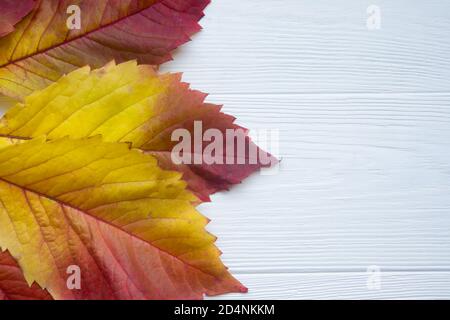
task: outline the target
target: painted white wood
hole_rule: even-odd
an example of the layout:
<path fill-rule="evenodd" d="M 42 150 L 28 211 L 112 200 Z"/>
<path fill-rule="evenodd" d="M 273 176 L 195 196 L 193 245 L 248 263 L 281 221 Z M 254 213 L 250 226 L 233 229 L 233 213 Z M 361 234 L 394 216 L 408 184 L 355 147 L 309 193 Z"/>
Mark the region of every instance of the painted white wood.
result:
<path fill-rule="evenodd" d="M 204 30 L 176 54 L 174 61 L 162 67 L 162 71 L 183 71 L 185 81 L 191 82 L 194 87 L 210 93 L 209 101 L 225 104 L 225 110 L 237 116 L 240 123 L 250 128 L 279 129 L 282 162 L 279 174 L 272 176 L 255 175 L 230 192 L 216 195 L 212 203 L 202 205 L 201 210 L 213 220 L 208 229 L 219 237 L 218 244 L 224 253 L 223 259 L 250 290 L 249 295 L 230 295 L 239 298 L 450 298 L 449 272 L 450 268 L 450 125 L 450 42 L 447 34 L 450 27 L 450 5 L 442 1 L 413 1 L 309 0 L 257 1 L 215 0 L 208 9 L 203 23 Z M 383 269 L 383 285 L 380 291 L 367 290 L 365 270 L 372 264 Z M 366 27 L 367 6 L 377 4 L 381 10 L 381 30 L 371 30 Z"/>
<path fill-rule="evenodd" d="M 184 81 L 191 82 L 194 88 L 210 93 L 209 101 L 226 104 L 224 110 L 238 117 L 239 123 L 252 129 L 278 129 L 280 133 L 280 150 L 282 161 L 278 174 L 265 176 L 256 174 L 229 192 L 214 195 L 212 203 L 202 204 L 199 209 L 213 220 L 207 228 L 219 238 L 217 244 L 224 253 L 222 258 L 232 271 L 251 291 L 246 295 L 228 295 L 221 298 L 276 298 L 280 299 L 327 298 L 450 298 L 450 41 L 448 35 L 450 27 L 450 4 L 444 1 L 367 0 L 213 0 L 202 23 L 204 29 L 194 40 L 177 51 L 174 61 L 162 66 L 162 71 L 184 71 Z M 366 9 L 372 3 L 381 8 L 381 30 L 369 31 L 366 26 Z M 382 269 L 381 290 L 370 290 L 366 285 L 366 268 L 375 264 Z M 0 100 L 0 105 L 4 107 L 10 103 Z"/>
<path fill-rule="evenodd" d="M 238 115 L 244 124 L 280 128 L 282 163 L 278 174 L 271 176 L 255 175 L 229 192 L 216 195 L 211 203 L 201 205 L 201 210 L 211 218 L 210 230 L 219 236 L 219 245 L 224 252 L 225 260 L 235 272 L 285 272 L 362 271 L 369 265 L 376 265 L 389 270 L 450 270 L 450 232 L 450 176 L 448 154 L 450 139 L 450 128 L 448 124 L 450 99 L 449 95 L 419 97 L 415 95 L 363 96 L 350 97 L 345 95 L 275 96 L 225 96 L 220 98 L 231 112 Z M 276 103 L 280 106 L 278 110 L 272 110 Z"/>
<path fill-rule="evenodd" d="M 450 43 L 448 35 L 450 28 L 450 5 L 448 1 L 436 0 L 419 1 L 401 0 L 213 0 L 202 23 L 204 30 L 189 44 L 180 49 L 173 62 L 166 65 L 163 70 L 176 70 L 185 72 L 185 79 L 204 91 L 214 93 L 336 93 L 434 92 L 448 92 L 450 85 L 450 55 Z M 377 4 L 381 10 L 381 29 L 369 31 L 366 24 L 368 5 Z"/>
<path fill-rule="evenodd" d="M 355 273 L 326 273 L 248 274 L 239 276 L 250 288 L 245 297 L 249 299 L 448 299 L 448 289 L 450 285 L 450 272 L 416 272 L 402 273 L 382 272 L 378 286 L 368 278 L 367 273 Z M 242 295 L 236 294 L 230 294 L 222 296 L 209 298 L 210 299 L 242 299 Z"/>

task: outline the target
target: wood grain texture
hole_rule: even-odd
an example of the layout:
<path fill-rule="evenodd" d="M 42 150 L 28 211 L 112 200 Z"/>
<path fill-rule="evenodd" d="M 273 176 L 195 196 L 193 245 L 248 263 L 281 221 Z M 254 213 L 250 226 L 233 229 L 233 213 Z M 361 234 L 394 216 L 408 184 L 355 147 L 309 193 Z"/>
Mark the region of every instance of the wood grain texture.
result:
<path fill-rule="evenodd" d="M 220 194 L 213 198 L 213 204 L 203 204 L 202 210 L 213 219 L 210 227 L 213 232 L 220 235 L 219 242 L 229 265 L 233 266 L 235 272 L 268 272 L 357 271 L 374 264 L 393 270 L 447 269 L 450 263 L 448 226 L 450 222 L 450 182 L 448 157 L 450 129 L 445 120 L 450 114 L 444 107 L 450 103 L 450 95 L 434 97 L 381 96 L 285 96 L 241 97 L 226 96 L 220 99 L 246 124 L 255 125 L 279 126 L 282 161 L 279 173 L 273 176 L 252 176 L 250 180 L 226 194 Z M 283 107 L 277 111 L 268 111 L 277 103 Z"/>
<path fill-rule="evenodd" d="M 255 175 L 227 193 L 216 194 L 212 203 L 202 204 L 199 210 L 213 220 L 207 228 L 216 235 L 226 264 L 249 289 L 249 294 L 224 296 L 218 298 L 291 299 L 425 298 L 430 299 L 450 298 L 450 40 L 447 34 L 450 27 L 450 5 L 443 1 L 378 0 L 382 15 L 382 30 L 369 31 L 366 26 L 366 9 L 373 1 L 347 0 L 280 0 L 213 0 L 202 23 L 204 30 L 175 54 L 174 61 L 163 66 L 162 71 L 184 71 L 184 81 L 191 82 L 194 88 L 210 93 L 209 101 L 224 104 L 225 110 L 238 117 L 238 123 L 253 129 L 276 129 L 280 131 L 280 154 L 282 161 L 277 175 Z M 382 269 L 381 290 L 368 290 L 366 268 L 375 264 Z"/>
<path fill-rule="evenodd" d="M 195 36 L 195 41 L 182 48 L 172 63 L 163 68 L 185 71 L 187 79 L 206 92 L 217 93 L 344 93 L 427 92 L 448 92 L 450 85 L 450 55 L 450 43 L 446 35 L 450 27 L 450 11 L 448 2 L 439 0 L 418 1 L 398 0 L 285 0 L 281 1 L 259 0 L 215 0 L 208 8 L 202 24 L 204 31 Z M 366 23 L 368 5 L 377 4 L 381 10 L 381 30 L 368 31 Z"/>
<path fill-rule="evenodd" d="M 249 299 L 292 299 L 448 299 L 448 289 L 450 285 L 450 273 L 432 272 L 382 272 L 378 287 L 367 287 L 367 281 L 368 277 L 366 273 L 331 273 L 265 274 L 250 274 L 242 275 L 241 280 L 248 284 L 251 289 L 245 297 Z M 242 299 L 242 295 L 229 294 L 213 299 Z"/>
<path fill-rule="evenodd" d="M 223 258 L 240 280 L 249 287 L 249 295 L 233 295 L 234 298 L 450 298 L 448 275 L 450 271 L 450 164 L 449 160 L 450 140 L 450 40 L 445 35 L 450 27 L 450 5 L 441 1 L 375 1 L 381 10 L 381 30 L 369 31 L 366 26 L 367 8 L 373 1 L 348 0 L 344 1 L 259 1 L 215 0 L 207 10 L 202 32 L 175 56 L 175 60 L 161 68 L 169 71 L 184 70 L 184 79 L 195 87 L 210 93 L 209 101 L 225 104 L 225 110 L 237 116 L 240 124 L 255 129 L 278 129 L 280 133 L 280 152 L 282 159 L 279 174 L 272 176 L 255 175 L 230 192 L 216 195 L 212 203 L 202 205 L 201 210 L 212 219 L 209 229 L 219 237 L 218 245 L 224 252 Z M 366 288 L 366 267 L 377 264 L 383 270 L 383 290 L 374 292 Z"/>

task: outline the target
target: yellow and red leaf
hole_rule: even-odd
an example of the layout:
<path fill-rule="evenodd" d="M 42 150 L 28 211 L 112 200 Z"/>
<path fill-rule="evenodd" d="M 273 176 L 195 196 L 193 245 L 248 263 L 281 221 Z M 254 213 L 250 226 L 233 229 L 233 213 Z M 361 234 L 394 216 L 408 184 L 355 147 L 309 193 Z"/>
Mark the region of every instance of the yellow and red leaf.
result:
<path fill-rule="evenodd" d="M 26 281 L 19 266 L 7 250 L 3 252 L 0 249 L 0 300 L 52 300 L 51 295 L 45 290 L 35 283 L 30 286 Z"/>
<path fill-rule="evenodd" d="M 220 252 L 214 245 L 215 237 L 204 230 L 208 221 L 191 205 L 196 198 L 187 191 L 179 173 L 161 170 L 153 157 L 122 143 L 104 143 L 99 136 L 81 139 L 64 138 L 48 141 L 43 137 L 19 143 L 9 139 L 2 139 L 4 147 L 0 149 L 0 246 L 8 250 L 18 262 L 28 283 L 37 282 L 41 287 L 46 288 L 55 299 L 201 299 L 203 294 L 214 295 L 229 292 L 245 292 L 246 288 L 233 278 L 219 259 Z M 81 288 L 72 289 L 67 284 L 67 269 L 75 265 L 81 269 Z"/>
<path fill-rule="evenodd" d="M 114 59 L 120 62 L 135 59 L 141 63 L 158 65 L 170 59 L 170 51 L 189 40 L 189 36 L 199 30 L 198 20 L 203 16 L 203 10 L 210 0 L 38 0 L 34 11 L 18 24 L 15 31 L 0 39 L 0 93 L 17 98 L 23 98 L 34 90 L 43 88 L 63 75 L 79 67 L 87 65 L 97 68 Z M 74 5 L 80 9 L 80 29 L 70 29 L 67 25 L 70 15 L 67 10 Z"/>
<path fill-rule="evenodd" d="M 206 94 L 190 89 L 188 84 L 181 82 L 179 74 L 168 74 L 158 75 L 149 65 L 137 65 L 134 60 L 117 65 L 111 62 L 103 68 L 91 71 L 89 67 L 80 68 L 63 77 L 48 87 L 26 97 L 23 103 L 19 103 L 9 110 L 0 122 L 0 135 L 11 138 L 29 139 L 45 134 L 49 140 L 64 137 L 81 138 L 101 134 L 106 141 L 117 142 L 131 142 L 132 146 L 155 156 L 162 168 L 181 172 L 190 189 L 203 201 L 209 201 L 209 195 L 217 191 L 226 189 L 242 180 L 260 168 L 274 164 L 277 160 L 270 155 L 257 148 L 247 135 L 247 130 L 234 123 L 235 118 L 221 112 L 220 106 L 204 102 Z M 258 155 L 263 154 L 267 162 L 262 162 L 260 156 L 252 163 L 247 158 L 239 162 L 241 156 L 236 152 L 231 155 L 225 147 L 218 152 L 223 163 L 189 163 L 175 164 L 171 156 L 172 149 L 178 142 L 172 140 L 171 134 L 177 129 L 185 129 L 194 137 L 194 122 L 201 122 L 203 131 L 210 129 L 218 130 L 225 138 L 227 129 L 239 134 L 245 144 L 245 151 L 256 150 Z M 203 147 L 207 145 L 208 141 L 202 141 Z M 226 158 L 233 160 L 226 163 Z"/>

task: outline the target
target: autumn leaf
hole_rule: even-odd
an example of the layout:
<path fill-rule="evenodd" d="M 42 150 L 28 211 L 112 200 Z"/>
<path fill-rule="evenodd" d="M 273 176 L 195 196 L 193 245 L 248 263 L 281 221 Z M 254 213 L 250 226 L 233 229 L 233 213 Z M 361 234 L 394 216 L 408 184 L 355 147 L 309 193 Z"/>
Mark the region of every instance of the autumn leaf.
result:
<path fill-rule="evenodd" d="M 161 170 L 153 157 L 122 143 L 104 143 L 100 136 L 81 139 L 64 138 L 48 141 L 43 137 L 19 143 L 3 140 L 4 147 L 0 149 L 0 247 L 8 250 L 21 267 L 28 282 L 36 281 L 42 288 L 46 288 L 55 299 L 201 299 L 204 293 L 212 295 L 230 292 L 246 292 L 245 288 L 229 274 L 219 258 L 220 252 L 214 245 L 215 237 L 206 232 L 204 228 L 208 221 L 191 205 L 196 198 L 187 191 L 179 173 Z M 69 288 L 67 271 L 70 266 L 78 266 L 81 271 L 81 288 Z"/>
<path fill-rule="evenodd" d="M 133 146 L 155 156 L 163 168 L 181 172 L 189 187 L 201 200 L 207 201 L 211 193 L 228 188 L 232 185 L 240 182 L 254 171 L 274 164 L 276 159 L 256 147 L 247 135 L 247 130 L 233 123 L 236 118 L 219 112 L 222 107 L 204 102 L 206 95 L 200 92 L 189 89 L 189 85 L 180 81 L 180 74 L 168 74 L 158 75 L 149 65 L 136 65 L 135 60 L 117 65 L 111 63 L 100 69 L 91 71 L 89 67 L 80 68 L 63 77 L 48 87 L 26 97 L 24 103 L 19 103 L 9 110 L 0 123 L 0 135 L 9 138 L 28 139 L 45 134 L 50 140 L 68 136 L 74 138 L 81 138 L 101 134 L 106 141 L 115 142 L 131 142 Z M 187 163 L 175 163 L 172 158 L 172 151 L 179 141 L 172 141 L 172 133 L 178 129 L 183 129 L 194 138 L 196 123 L 201 124 L 203 132 L 209 129 L 217 131 L 225 137 L 229 129 L 241 139 L 248 156 L 250 150 L 257 150 L 257 157 L 252 163 L 249 158 L 241 159 L 238 152 L 232 152 L 224 146 L 215 152 L 220 161 L 213 163 L 194 163 L 195 146 L 191 148 L 191 161 Z M 203 150 L 210 142 L 201 140 Z"/>
<path fill-rule="evenodd" d="M 0 300 L 53 300 L 49 293 L 41 288 L 34 282 L 30 287 L 23 276 L 22 271 L 8 251 L 2 252 L 0 251 Z"/>
<path fill-rule="evenodd" d="M 141 63 L 152 64 L 160 64 L 170 59 L 170 51 L 189 40 L 189 36 L 199 30 L 198 20 L 203 16 L 203 10 L 210 0 L 39 0 L 34 11 L 17 25 L 14 32 L 0 39 L 0 93 L 13 97 L 20 98 L 57 80 L 64 74 L 82 66 L 89 65 L 96 68 L 101 66 L 113 59 L 120 62 L 135 59 Z M 79 13 L 80 29 L 70 29 L 71 24 Z M 0 13 L 2 21 L 4 15 Z"/>
<path fill-rule="evenodd" d="M 15 0 L 0 0 L 0 10 L 1 14 L 0 23 L 0 38 L 14 31 L 14 26 L 32 10 L 35 4 L 34 0 L 23 0 L 19 1 Z"/>

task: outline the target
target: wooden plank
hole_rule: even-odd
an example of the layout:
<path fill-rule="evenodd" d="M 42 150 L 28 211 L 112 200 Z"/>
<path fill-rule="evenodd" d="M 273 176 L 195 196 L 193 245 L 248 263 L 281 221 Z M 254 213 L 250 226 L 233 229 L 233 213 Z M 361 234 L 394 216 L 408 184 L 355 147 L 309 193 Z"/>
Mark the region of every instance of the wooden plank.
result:
<path fill-rule="evenodd" d="M 209 298 L 208 299 L 332 299 L 450 299 L 450 273 L 446 272 L 382 272 L 380 276 L 379 288 L 366 272 L 356 273 L 311 273 L 289 274 L 247 274 L 239 275 L 239 279 L 249 287 L 249 292 L 245 294 L 232 294 Z"/>
<path fill-rule="evenodd" d="M 450 94 L 434 95 L 401 94 L 383 95 L 280 95 L 212 96 L 208 100 L 225 102 L 226 110 L 238 116 L 241 123 L 250 127 L 280 129 L 280 150 L 282 161 L 278 174 L 271 176 L 254 175 L 230 192 L 215 195 L 212 203 L 200 205 L 200 210 L 213 220 L 208 228 L 219 237 L 218 243 L 224 254 L 225 261 L 237 272 L 262 272 L 359 271 L 373 264 L 392 270 L 450 270 L 450 236 L 448 229 L 450 222 L 450 164 L 448 160 L 450 147 L 450 128 L 448 121 L 450 114 Z"/>
<path fill-rule="evenodd" d="M 450 25 L 450 5 L 447 1 L 433 0 L 412 3 L 406 0 L 380 0 L 376 1 L 346 0 L 337 1 L 323 0 L 285 0 L 281 1 L 257 0 L 218 0 L 211 3 L 202 22 L 204 30 L 195 36 L 195 40 L 179 49 L 174 61 L 163 66 L 162 70 L 185 72 L 185 79 L 204 91 L 217 94 L 254 93 L 371 93 L 398 92 L 450 92 L 450 39 L 447 35 Z M 374 3 L 381 9 L 381 30 L 367 30 L 367 8 Z"/>

